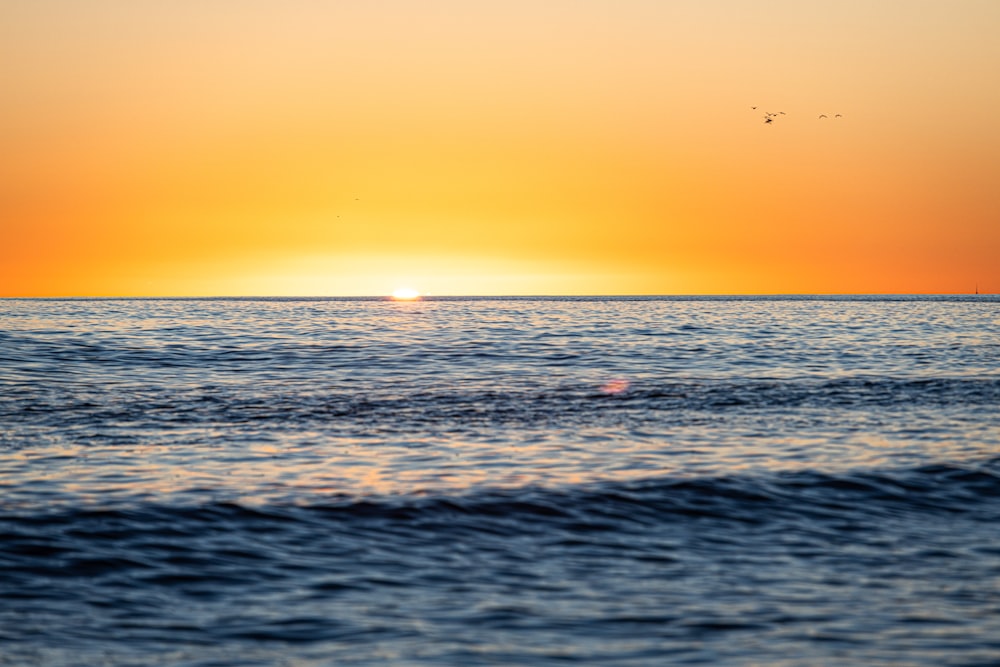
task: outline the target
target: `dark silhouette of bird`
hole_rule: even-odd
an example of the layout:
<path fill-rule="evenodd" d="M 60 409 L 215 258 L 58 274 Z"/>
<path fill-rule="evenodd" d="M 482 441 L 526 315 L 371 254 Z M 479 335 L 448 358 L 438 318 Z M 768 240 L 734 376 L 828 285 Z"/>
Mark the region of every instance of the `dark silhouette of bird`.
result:
<path fill-rule="evenodd" d="M 773 118 L 772 118 L 768 116 L 769 117 L 765 117 L 764 123 L 769 124 L 773 122 Z"/>
<path fill-rule="evenodd" d="M 823 114 L 819 115 L 820 120 L 821 119 L 824 119 L 828 117 L 826 116 L 828 115 Z"/>
<path fill-rule="evenodd" d="M 835 114 L 835 118 L 841 118 L 842 116 L 842 114 Z"/>

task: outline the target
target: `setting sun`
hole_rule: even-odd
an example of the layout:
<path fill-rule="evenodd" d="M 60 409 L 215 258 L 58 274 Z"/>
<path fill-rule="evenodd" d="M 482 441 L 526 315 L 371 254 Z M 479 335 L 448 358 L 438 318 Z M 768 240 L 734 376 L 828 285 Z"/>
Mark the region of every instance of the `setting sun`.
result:
<path fill-rule="evenodd" d="M 419 299 L 421 295 L 417 290 L 410 288 L 404 288 L 406 287 L 394 290 L 391 297 L 395 300 L 415 300 Z"/>

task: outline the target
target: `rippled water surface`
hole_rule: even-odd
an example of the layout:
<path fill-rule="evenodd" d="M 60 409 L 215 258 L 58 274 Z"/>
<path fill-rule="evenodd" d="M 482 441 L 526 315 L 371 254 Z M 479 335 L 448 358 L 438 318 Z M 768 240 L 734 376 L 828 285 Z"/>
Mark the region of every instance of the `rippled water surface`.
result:
<path fill-rule="evenodd" d="M 0 664 L 77 665 L 664 665 L 1000 665 L 1000 298 L 981 297 L 444 299 L 402 303 L 376 299 L 0 300 Z"/>

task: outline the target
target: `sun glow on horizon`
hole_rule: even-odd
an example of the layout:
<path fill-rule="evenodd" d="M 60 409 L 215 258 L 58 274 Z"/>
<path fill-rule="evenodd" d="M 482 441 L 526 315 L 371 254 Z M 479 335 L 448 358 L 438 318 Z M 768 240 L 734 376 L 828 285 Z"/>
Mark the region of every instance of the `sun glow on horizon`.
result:
<path fill-rule="evenodd" d="M 420 292 L 414 289 L 407 287 L 402 287 L 393 291 L 391 296 L 393 300 L 406 301 L 418 300 L 421 296 Z"/>

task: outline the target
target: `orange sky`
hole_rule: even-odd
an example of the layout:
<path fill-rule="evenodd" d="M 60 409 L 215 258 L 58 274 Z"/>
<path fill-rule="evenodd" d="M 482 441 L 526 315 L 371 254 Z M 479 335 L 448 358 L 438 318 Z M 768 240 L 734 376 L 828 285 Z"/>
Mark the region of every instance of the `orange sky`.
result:
<path fill-rule="evenodd" d="M 406 284 L 430 294 L 947 293 L 1000 290 L 1000 3 L 993 0 L 677 0 L 516 0 L 473 2 L 465 0 L 171 0 L 7 0 L 0 5 L 0 296 L 263 295 L 379 295 Z M 787 112 L 765 125 L 763 111 Z"/>

